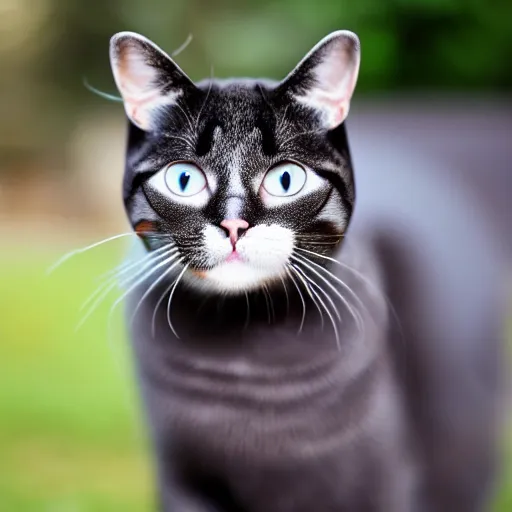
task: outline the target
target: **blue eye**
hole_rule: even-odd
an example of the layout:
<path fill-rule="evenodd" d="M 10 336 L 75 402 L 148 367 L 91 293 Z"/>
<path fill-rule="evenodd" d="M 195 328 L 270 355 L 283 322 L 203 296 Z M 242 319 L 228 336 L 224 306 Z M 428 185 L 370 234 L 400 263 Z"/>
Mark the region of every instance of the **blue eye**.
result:
<path fill-rule="evenodd" d="M 192 196 L 199 193 L 205 188 L 207 183 L 205 175 L 198 167 L 191 163 L 181 162 L 172 164 L 167 168 L 165 178 L 166 185 L 172 193 L 182 196 Z"/>
<path fill-rule="evenodd" d="M 306 172 L 300 165 L 289 162 L 280 164 L 268 171 L 263 181 L 263 186 L 268 193 L 274 196 L 291 196 L 297 194 L 303 187 L 306 181 Z"/>

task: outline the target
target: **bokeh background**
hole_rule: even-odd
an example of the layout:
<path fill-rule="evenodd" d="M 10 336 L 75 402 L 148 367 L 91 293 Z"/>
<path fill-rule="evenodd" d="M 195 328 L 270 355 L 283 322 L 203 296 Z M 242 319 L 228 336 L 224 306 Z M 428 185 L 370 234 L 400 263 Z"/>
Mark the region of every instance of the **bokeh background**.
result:
<path fill-rule="evenodd" d="M 512 62 L 512 2 L 473 0 L 0 0 L 0 493 L 0 512 L 154 511 L 151 468 L 132 367 L 119 311 L 110 312 L 117 290 L 103 302 L 78 331 L 76 327 L 85 312 L 79 308 L 99 284 L 99 277 L 120 262 L 127 244 L 122 238 L 73 257 L 49 276 L 44 271 L 65 252 L 127 230 L 120 196 L 126 123 L 121 105 L 90 93 L 82 79 L 108 93 L 116 93 L 108 64 L 108 40 L 115 31 L 130 30 L 145 34 L 170 53 L 193 35 L 193 41 L 175 58 L 194 80 L 208 76 L 257 75 L 281 79 L 320 38 L 340 27 L 356 31 L 362 40 L 363 57 L 359 85 L 347 126 L 358 151 L 371 150 L 367 143 L 384 131 L 395 133 L 398 162 L 402 144 L 417 152 L 419 159 L 434 153 L 478 190 L 508 249 L 512 247 L 509 204 L 512 187 Z M 512 459 L 505 467 L 494 511 L 512 511 Z"/>

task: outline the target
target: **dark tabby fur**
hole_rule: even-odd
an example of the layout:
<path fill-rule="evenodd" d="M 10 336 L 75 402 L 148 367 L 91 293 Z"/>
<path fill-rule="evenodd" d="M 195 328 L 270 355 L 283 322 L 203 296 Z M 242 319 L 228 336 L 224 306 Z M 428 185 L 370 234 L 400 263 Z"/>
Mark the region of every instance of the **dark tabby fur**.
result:
<path fill-rule="evenodd" d="M 143 241 L 132 257 L 142 258 L 134 291 L 128 309 L 139 375 L 156 456 L 162 510 L 175 512 L 412 512 L 468 512 L 485 510 L 493 478 L 499 395 L 500 296 L 497 285 L 501 261 L 474 206 L 446 192 L 446 185 L 392 168 L 392 157 L 358 181 L 358 207 L 344 122 L 359 66 L 359 43 L 353 33 L 337 32 L 323 40 L 282 83 L 259 80 L 208 80 L 194 85 L 169 57 L 143 37 L 126 32 L 113 37 L 111 47 L 112 68 L 130 120 L 124 195 L 128 217 Z M 303 189 L 287 197 L 296 180 L 307 175 Z M 233 264 L 226 260 L 233 243 Z"/>

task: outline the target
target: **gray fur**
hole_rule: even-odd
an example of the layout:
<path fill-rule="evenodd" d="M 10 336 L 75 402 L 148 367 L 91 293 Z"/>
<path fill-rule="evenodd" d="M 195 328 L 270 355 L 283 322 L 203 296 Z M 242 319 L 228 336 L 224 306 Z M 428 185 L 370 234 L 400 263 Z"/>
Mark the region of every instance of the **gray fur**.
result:
<path fill-rule="evenodd" d="M 385 136 L 375 147 L 383 159 L 378 169 L 360 166 L 354 187 L 351 160 L 343 124 L 332 130 L 323 129 L 317 113 L 294 102 L 292 90 L 307 90 L 319 55 L 312 54 L 284 84 L 250 80 L 205 82 L 192 86 L 171 63 L 151 57 L 170 77 L 158 83 L 167 91 L 176 83 L 185 90 L 181 105 L 198 126 L 189 134 L 186 119 L 173 105 L 159 110 L 151 133 L 130 125 L 125 186 L 126 209 L 134 228 L 142 221 L 155 223 L 157 233 L 173 239 L 189 266 L 201 269 L 202 241 L 193 235 L 206 223 L 218 225 L 231 207 L 252 225 L 271 220 L 293 229 L 297 236 L 330 236 L 344 234 L 343 243 L 329 246 L 297 241 L 301 256 L 319 252 L 308 264 L 331 272 L 353 291 L 343 288 L 345 298 L 362 316 L 356 319 L 347 306 L 339 305 L 338 340 L 325 312 L 323 320 L 305 285 L 298 284 L 305 297 L 306 313 L 302 332 L 298 333 L 304 307 L 292 279 L 267 283 L 268 297 L 260 290 L 244 295 L 207 294 L 183 284 L 175 288 L 169 310 L 176 336 L 169 328 L 165 301 L 157 308 L 160 298 L 169 296 L 169 278 L 141 303 L 144 287 L 132 294 L 128 306 L 128 319 L 139 308 L 130 332 L 158 470 L 161 509 L 175 512 L 348 512 L 477 512 L 485 509 L 493 483 L 501 391 L 502 289 L 504 259 L 481 210 L 452 182 L 415 165 L 397 169 L 386 151 Z M 250 179 L 281 160 L 290 158 L 303 162 L 324 175 L 330 187 L 278 211 L 268 211 L 250 190 Z M 173 204 L 148 187 L 146 178 L 174 160 L 193 160 L 214 173 L 219 184 L 207 206 L 199 210 Z M 162 244 L 161 238 L 146 236 L 131 257 L 137 258 Z M 229 168 L 235 155 L 243 191 L 231 194 Z M 304 280 L 319 280 L 311 268 L 302 267 Z M 186 133 L 196 146 L 175 139 Z M 150 325 L 156 308 L 155 336 Z M 275 136 L 264 142 L 269 126 Z"/>

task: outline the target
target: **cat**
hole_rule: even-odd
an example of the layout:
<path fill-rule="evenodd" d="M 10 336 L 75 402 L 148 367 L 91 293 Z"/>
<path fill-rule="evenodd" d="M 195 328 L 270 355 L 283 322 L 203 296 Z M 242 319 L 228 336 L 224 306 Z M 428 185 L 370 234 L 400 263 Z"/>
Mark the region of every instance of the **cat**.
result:
<path fill-rule="evenodd" d="M 111 38 L 110 55 L 114 78 L 123 100 L 129 126 L 123 195 L 128 217 L 141 242 L 132 251 L 133 282 L 127 306 L 127 316 L 155 457 L 161 510 L 175 512 L 346 512 L 468 512 L 485 510 L 493 490 L 502 393 L 501 323 L 503 308 L 499 287 L 501 256 L 483 219 L 467 201 L 414 171 L 393 169 L 393 155 L 383 153 L 382 167 L 355 179 L 345 125 L 361 62 L 358 36 L 348 31 L 336 31 L 319 42 L 284 80 L 245 79 L 192 81 L 164 51 L 141 35 L 122 31 Z"/>

